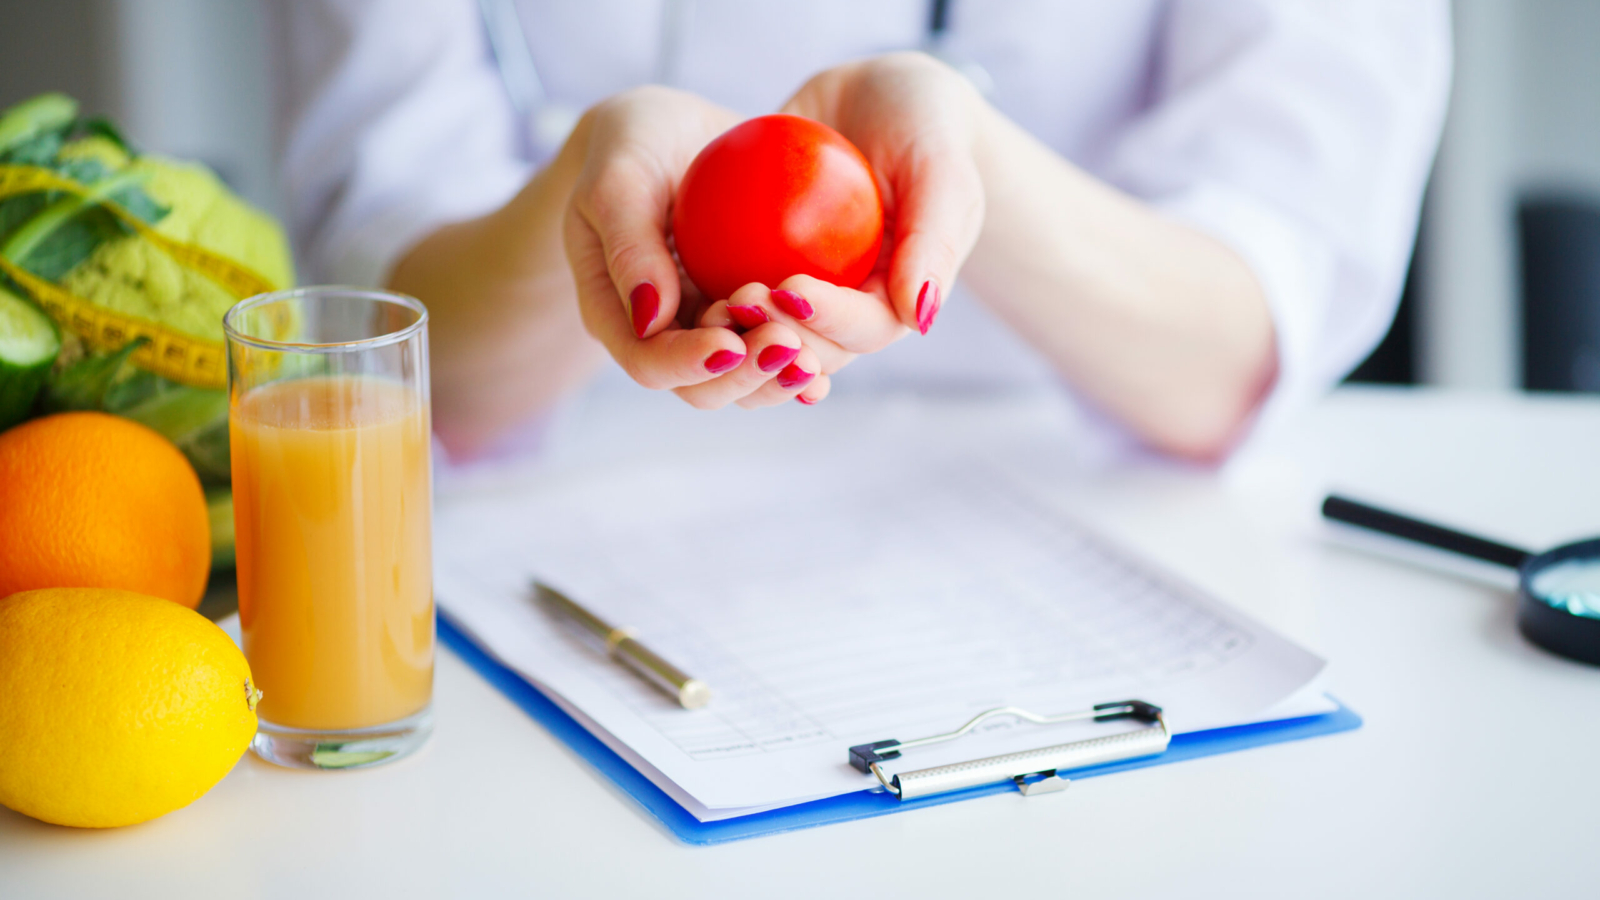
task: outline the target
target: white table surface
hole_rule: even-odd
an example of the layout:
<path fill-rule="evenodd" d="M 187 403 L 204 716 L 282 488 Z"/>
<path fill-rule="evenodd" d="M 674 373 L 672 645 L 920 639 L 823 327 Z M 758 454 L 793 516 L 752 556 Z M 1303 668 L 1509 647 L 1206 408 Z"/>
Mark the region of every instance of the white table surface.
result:
<path fill-rule="evenodd" d="M 1334 693 L 1367 719 L 1359 731 L 1076 782 L 1065 793 L 1029 798 L 1011 794 L 713 847 L 683 846 L 447 651 L 438 662 L 435 736 L 416 758 L 361 772 L 311 773 L 278 769 L 248 755 L 229 777 L 193 806 L 142 826 L 101 832 L 58 828 L 0 809 L 0 897 L 612 897 L 819 896 L 1596 897 L 1595 855 L 1600 847 L 1600 669 L 1560 660 L 1528 646 L 1514 629 L 1512 596 L 1506 587 L 1401 562 L 1338 542 L 1315 519 L 1316 502 L 1329 485 L 1534 548 L 1600 532 L 1600 401 L 1345 389 L 1260 451 L 1221 474 L 1148 462 L 1122 464 L 1081 476 L 1072 501 L 1084 517 L 1332 659 Z"/>

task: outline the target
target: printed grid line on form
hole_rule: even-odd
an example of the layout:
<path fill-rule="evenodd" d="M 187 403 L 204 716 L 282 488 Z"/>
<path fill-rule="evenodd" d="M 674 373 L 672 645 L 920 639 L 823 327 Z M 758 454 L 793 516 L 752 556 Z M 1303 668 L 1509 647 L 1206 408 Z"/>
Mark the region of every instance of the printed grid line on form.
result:
<path fill-rule="evenodd" d="M 654 647 L 712 685 L 717 695 L 710 708 L 687 712 L 670 705 L 618 666 L 597 666 L 592 676 L 688 757 L 699 760 L 772 752 L 813 743 L 945 729 L 977 709 L 1017 703 L 1056 713 L 1059 696 L 1132 694 L 1140 684 L 1205 671 L 1246 650 L 1251 638 L 1215 613 L 1028 497 L 994 474 L 954 469 L 935 492 L 912 493 L 901 487 L 811 493 L 788 501 L 792 520 L 829 522 L 827 533 L 807 536 L 803 561 L 757 532 L 720 555 L 684 559 L 682 538 L 608 527 L 578 510 L 564 510 L 559 534 L 538 534 L 531 556 L 543 573 L 585 573 L 583 600 L 616 622 L 636 625 Z M 717 534 L 729 511 L 720 509 L 705 520 L 681 523 L 687 534 Z"/>

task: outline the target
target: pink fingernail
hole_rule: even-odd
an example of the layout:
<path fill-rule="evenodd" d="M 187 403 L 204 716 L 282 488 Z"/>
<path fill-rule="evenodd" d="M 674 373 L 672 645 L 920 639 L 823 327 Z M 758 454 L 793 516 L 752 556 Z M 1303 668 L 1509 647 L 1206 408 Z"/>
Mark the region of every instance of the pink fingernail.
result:
<path fill-rule="evenodd" d="M 630 294 L 630 308 L 632 325 L 637 337 L 643 338 L 646 331 L 659 312 L 660 302 L 659 294 L 655 286 L 649 282 L 641 282 Z"/>
<path fill-rule="evenodd" d="M 795 399 L 799 402 L 808 406 L 816 404 L 817 400 L 808 399 L 802 394 L 796 394 Z"/>
<path fill-rule="evenodd" d="M 735 368 L 746 358 L 745 354 L 727 350 L 718 350 L 707 357 L 704 363 L 706 369 L 714 374 L 721 374 Z"/>
<path fill-rule="evenodd" d="M 761 307 L 751 305 L 747 306 L 743 305 L 737 306 L 731 305 L 726 308 L 734 321 L 742 328 L 749 329 L 757 327 L 770 321 L 770 317 Z"/>
<path fill-rule="evenodd" d="M 779 386 L 785 389 L 791 389 L 803 386 L 813 380 L 816 373 L 806 371 L 795 365 L 789 365 L 778 374 L 775 379 Z"/>
<path fill-rule="evenodd" d="M 800 349 L 774 344 L 763 349 L 758 356 L 758 368 L 764 372 L 774 372 L 790 364 L 798 355 Z"/>
<path fill-rule="evenodd" d="M 916 309 L 916 316 L 918 328 L 921 334 L 926 335 L 939 311 L 941 304 L 939 286 L 930 280 L 924 283 L 918 297 Z"/>
<path fill-rule="evenodd" d="M 814 310 L 810 303 L 797 293 L 792 291 L 779 289 L 771 291 L 770 296 L 774 304 L 787 315 L 802 321 L 811 318 L 814 314 Z"/>

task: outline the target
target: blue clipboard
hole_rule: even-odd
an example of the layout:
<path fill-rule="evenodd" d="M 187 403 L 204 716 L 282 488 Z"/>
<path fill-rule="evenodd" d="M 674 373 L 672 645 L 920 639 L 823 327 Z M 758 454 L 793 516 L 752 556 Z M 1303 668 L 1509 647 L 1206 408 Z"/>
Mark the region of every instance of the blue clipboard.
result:
<path fill-rule="evenodd" d="M 688 844 L 708 845 L 909 810 L 1017 790 L 1011 782 L 1002 782 L 903 802 L 886 792 L 866 790 L 720 821 L 701 822 L 521 676 L 492 658 L 441 613 L 437 619 L 440 640 L 490 683 L 636 801 L 673 834 Z M 1341 704 L 1337 710 L 1316 716 L 1174 735 L 1166 752 L 1158 756 L 1109 763 L 1061 773 L 1074 779 L 1096 776 L 1357 729 L 1362 723 L 1360 716 Z"/>

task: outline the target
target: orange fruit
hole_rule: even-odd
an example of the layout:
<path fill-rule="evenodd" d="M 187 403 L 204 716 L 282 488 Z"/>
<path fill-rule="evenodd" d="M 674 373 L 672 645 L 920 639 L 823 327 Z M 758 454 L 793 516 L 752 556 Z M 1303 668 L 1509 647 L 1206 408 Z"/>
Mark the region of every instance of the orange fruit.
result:
<path fill-rule="evenodd" d="M 203 594 L 210 566 L 209 522 L 203 491 L 194 470 L 174 445 L 148 427 L 103 413 L 77 412 L 47 416 L 0 433 L 0 598 L 23 590 L 70 587 L 122 589 L 158 597 L 195 609 Z"/>

